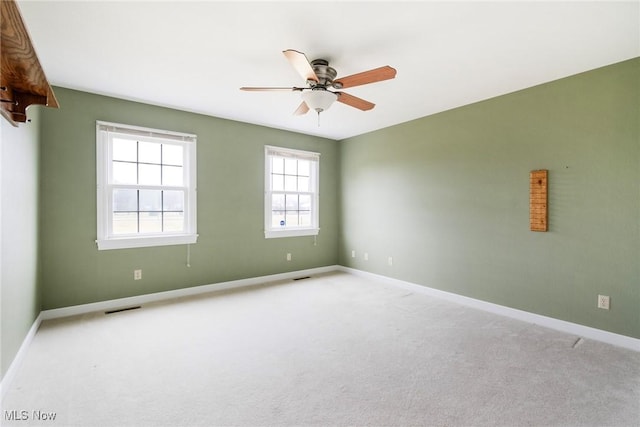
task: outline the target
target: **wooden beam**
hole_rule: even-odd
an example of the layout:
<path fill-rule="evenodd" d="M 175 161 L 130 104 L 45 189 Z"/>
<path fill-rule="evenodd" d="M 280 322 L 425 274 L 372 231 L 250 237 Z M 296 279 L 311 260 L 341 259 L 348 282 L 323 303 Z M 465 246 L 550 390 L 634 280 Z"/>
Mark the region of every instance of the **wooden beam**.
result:
<path fill-rule="evenodd" d="M 26 121 L 26 110 L 30 105 L 37 104 L 57 108 L 58 104 L 52 89 L 47 80 L 36 54 L 17 5 L 14 0 L 1 0 L 1 39 L 0 54 L 1 58 L 0 69 L 0 91 L 2 115 L 14 124 Z"/>

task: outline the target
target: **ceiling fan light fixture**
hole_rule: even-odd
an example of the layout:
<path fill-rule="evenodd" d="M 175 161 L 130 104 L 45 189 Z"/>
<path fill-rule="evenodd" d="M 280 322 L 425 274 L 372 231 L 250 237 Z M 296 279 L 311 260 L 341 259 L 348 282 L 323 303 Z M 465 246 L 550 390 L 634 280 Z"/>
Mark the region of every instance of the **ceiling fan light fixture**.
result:
<path fill-rule="evenodd" d="M 309 91 L 302 92 L 302 97 L 304 101 L 310 109 L 314 110 L 319 113 L 327 110 L 333 103 L 337 99 L 338 95 L 332 92 L 325 90 L 313 90 Z"/>

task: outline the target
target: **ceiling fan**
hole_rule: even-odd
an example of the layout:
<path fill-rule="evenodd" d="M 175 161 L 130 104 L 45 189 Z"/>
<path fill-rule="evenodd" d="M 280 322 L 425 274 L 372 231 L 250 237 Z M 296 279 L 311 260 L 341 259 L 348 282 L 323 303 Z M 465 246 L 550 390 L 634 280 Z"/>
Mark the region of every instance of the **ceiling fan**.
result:
<path fill-rule="evenodd" d="M 332 88 L 338 90 L 386 80 L 396 77 L 396 70 L 389 66 L 385 66 L 344 77 L 336 78 L 337 74 L 336 70 L 329 66 L 329 61 L 322 59 L 308 60 L 304 53 L 290 49 L 282 52 L 294 68 L 306 81 L 306 87 L 240 87 L 244 91 L 300 91 L 303 101 L 295 111 L 293 115 L 305 115 L 311 108 L 319 114 L 327 109 L 336 101 L 364 111 L 373 109 L 375 104 L 344 92 L 328 90 Z"/>

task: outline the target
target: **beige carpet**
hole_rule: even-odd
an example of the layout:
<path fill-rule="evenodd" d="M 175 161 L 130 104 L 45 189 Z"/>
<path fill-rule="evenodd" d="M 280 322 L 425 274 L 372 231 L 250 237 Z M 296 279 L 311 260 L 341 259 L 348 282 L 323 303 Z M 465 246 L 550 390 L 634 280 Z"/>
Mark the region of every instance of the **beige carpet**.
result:
<path fill-rule="evenodd" d="M 578 341 L 577 337 L 483 312 L 344 273 L 333 273 L 316 277 L 159 304 L 148 304 L 140 309 L 108 315 L 102 313 L 43 322 L 2 404 L 2 426 L 403 426 L 640 426 L 640 353 L 588 340 Z M 43 413 L 55 420 L 37 420 Z"/>

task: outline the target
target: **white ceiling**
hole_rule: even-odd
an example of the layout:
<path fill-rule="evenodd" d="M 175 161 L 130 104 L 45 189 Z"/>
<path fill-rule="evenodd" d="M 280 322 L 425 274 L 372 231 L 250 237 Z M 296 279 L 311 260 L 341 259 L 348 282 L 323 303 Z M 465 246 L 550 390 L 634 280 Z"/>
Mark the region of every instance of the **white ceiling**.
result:
<path fill-rule="evenodd" d="M 603 66 L 640 56 L 640 1 L 608 2 L 499 1 L 337 2 L 102 1 L 81 2 L 17 0 L 41 63 L 52 85 L 65 87 L 339 140 Z M 325 58 L 341 77 L 388 64 L 398 70 L 396 79 L 347 89 L 348 93 L 375 103 L 376 107 L 366 113 L 337 102 L 322 115 L 319 128 L 315 111 L 303 116 L 291 115 L 301 101 L 299 92 L 242 92 L 240 86 L 299 86 L 305 84 L 281 53 L 288 48 L 304 52 L 309 59 Z"/>

